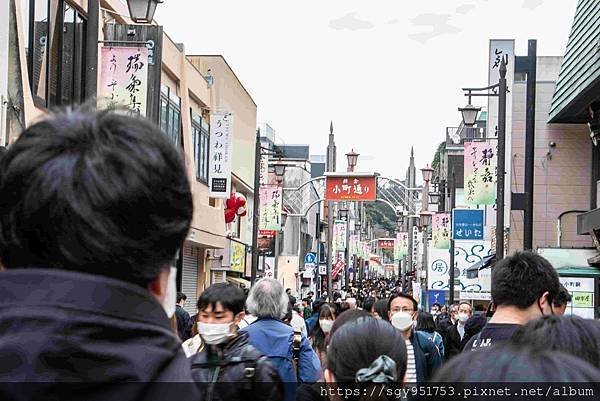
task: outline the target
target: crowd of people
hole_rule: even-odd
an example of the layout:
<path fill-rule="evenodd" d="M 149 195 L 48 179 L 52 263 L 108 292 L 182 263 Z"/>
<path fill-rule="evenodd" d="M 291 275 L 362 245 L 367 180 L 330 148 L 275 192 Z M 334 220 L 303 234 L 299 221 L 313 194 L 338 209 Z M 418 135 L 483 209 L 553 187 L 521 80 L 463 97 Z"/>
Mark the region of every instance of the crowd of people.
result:
<path fill-rule="evenodd" d="M 207 287 L 194 302 L 197 312 L 192 317 L 184 310 L 189 297 L 176 291 L 176 269 L 169 267 L 188 232 L 193 212 L 191 192 L 182 157 L 158 128 L 143 120 L 111 112 L 91 114 L 75 111 L 50 117 L 29 127 L 0 159 L 0 382 L 44 382 L 44 386 L 0 386 L 0 399 L 41 399 L 48 394 L 62 394 L 61 399 L 287 400 L 338 400 L 337 396 L 322 392 L 321 383 L 402 386 L 431 383 L 538 381 L 543 382 L 600 382 L 600 322 L 564 314 L 570 295 L 560 284 L 556 271 L 542 256 L 532 252 L 518 252 L 499 261 L 492 267 L 492 302 L 487 310 L 474 310 L 470 302 L 431 306 L 430 313 L 420 309 L 417 301 L 394 280 L 363 280 L 344 289 L 298 299 L 275 279 L 262 278 L 247 293 L 233 284 L 219 283 Z M 157 391 L 156 382 L 181 382 L 178 395 Z M 79 383 L 65 394 L 59 388 L 63 382 Z M 133 387 L 118 386 L 126 381 L 141 384 Z M 365 399 L 362 392 L 344 399 Z"/>

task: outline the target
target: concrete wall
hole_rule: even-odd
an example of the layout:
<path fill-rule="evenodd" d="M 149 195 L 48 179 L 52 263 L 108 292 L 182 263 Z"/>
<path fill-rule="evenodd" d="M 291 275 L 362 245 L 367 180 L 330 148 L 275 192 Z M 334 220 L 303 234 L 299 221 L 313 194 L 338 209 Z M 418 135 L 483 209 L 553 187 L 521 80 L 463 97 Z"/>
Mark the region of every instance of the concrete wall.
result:
<path fill-rule="evenodd" d="M 547 124 L 549 110 L 560 67 L 561 57 L 538 57 L 536 95 L 534 193 L 534 228 L 533 247 L 557 246 L 557 217 L 564 211 L 575 209 L 588 210 L 590 197 L 591 145 L 587 128 L 580 125 Z M 513 89 L 513 118 L 512 133 L 513 137 L 511 153 L 513 162 L 511 185 L 513 192 L 524 192 L 525 116 L 526 82 L 515 82 Z M 586 247 L 593 246 L 589 237 L 576 235 L 576 214 L 564 216 L 562 223 L 562 247 Z M 509 248 L 511 252 L 522 249 L 523 233 L 523 211 L 512 211 L 510 223 L 511 231 Z M 556 143 L 556 147 L 551 148 L 547 145 L 552 141 Z"/>

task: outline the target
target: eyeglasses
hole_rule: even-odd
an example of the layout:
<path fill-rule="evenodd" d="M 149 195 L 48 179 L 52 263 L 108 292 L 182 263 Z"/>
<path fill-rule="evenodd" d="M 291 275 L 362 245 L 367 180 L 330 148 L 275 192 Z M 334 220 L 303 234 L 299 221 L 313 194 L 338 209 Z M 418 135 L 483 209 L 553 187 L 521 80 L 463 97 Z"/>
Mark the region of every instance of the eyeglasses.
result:
<path fill-rule="evenodd" d="M 391 310 L 392 313 L 399 312 L 413 313 L 415 311 L 411 308 L 395 308 Z"/>

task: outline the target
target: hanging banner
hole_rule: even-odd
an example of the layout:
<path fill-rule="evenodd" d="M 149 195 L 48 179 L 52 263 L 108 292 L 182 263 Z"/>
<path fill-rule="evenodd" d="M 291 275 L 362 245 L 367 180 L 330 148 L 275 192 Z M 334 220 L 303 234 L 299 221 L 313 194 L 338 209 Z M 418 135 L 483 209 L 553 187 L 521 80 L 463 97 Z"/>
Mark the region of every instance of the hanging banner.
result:
<path fill-rule="evenodd" d="M 229 198 L 231 190 L 231 180 L 233 136 L 233 116 L 228 112 L 216 112 L 211 114 L 210 119 L 210 132 L 209 187 L 210 189 L 209 196 L 215 198 Z"/>
<path fill-rule="evenodd" d="M 262 154 L 260 160 L 259 174 L 260 180 L 260 186 L 266 186 L 269 184 L 268 179 L 269 179 L 268 172 L 268 166 L 269 156 L 265 154 Z"/>
<path fill-rule="evenodd" d="M 497 141 L 489 141 L 485 142 L 464 142 L 464 178 L 465 182 L 464 195 L 464 201 L 466 205 L 474 206 L 481 205 L 492 205 L 496 203 L 497 178 Z"/>
<path fill-rule="evenodd" d="M 274 236 L 276 232 L 281 230 L 282 195 L 282 188 L 277 186 L 267 186 L 259 188 L 259 236 Z"/>
<path fill-rule="evenodd" d="M 377 247 L 380 249 L 391 249 L 393 250 L 395 246 L 395 239 L 391 238 L 386 238 L 382 239 L 378 239 L 378 243 Z"/>
<path fill-rule="evenodd" d="M 408 254 L 408 233 L 406 232 L 401 232 L 397 234 L 395 250 L 395 259 L 397 260 L 401 260 L 405 258 Z"/>
<path fill-rule="evenodd" d="M 347 176 L 327 176 L 325 193 L 326 201 L 364 201 L 371 202 L 376 200 L 377 190 L 376 192 L 377 180 L 376 176 L 365 176 L 349 175 Z"/>
<path fill-rule="evenodd" d="M 346 247 L 346 222 L 341 220 L 337 220 L 334 224 L 333 233 L 333 251 L 345 251 Z"/>
<path fill-rule="evenodd" d="M 142 116 L 146 116 L 148 73 L 148 49 L 144 47 L 105 47 L 101 48 L 101 60 L 100 85 L 98 89 L 98 108 L 124 107 Z"/>
<path fill-rule="evenodd" d="M 450 255 L 449 251 L 436 248 L 431 244 L 428 248 L 428 262 L 427 285 L 427 290 L 449 290 L 450 263 Z M 455 279 L 459 279 L 459 274 L 457 274 Z"/>
<path fill-rule="evenodd" d="M 433 215 L 432 222 L 432 237 L 433 247 L 436 249 L 450 249 L 450 239 L 451 235 L 450 224 L 450 213 L 438 213 Z"/>
<path fill-rule="evenodd" d="M 485 269 L 481 270 L 478 277 L 474 278 L 467 278 L 467 269 L 476 263 L 480 262 L 483 258 L 492 254 L 491 241 L 457 241 L 455 244 L 455 262 L 458 275 L 460 279 L 460 299 L 465 299 L 490 300 L 491 275 L 481 274 Z"/>
<path fill-rule="evenodd" d="M 350 254 L 353 255 L 358 255 L 359 253 L 358 248 L 359 242 L 358 238 L 360 237 L 357 235 L 350 235 Z"/>
<path fill-rule="evenodd" d="M 246 249 L 245 245 L 237 242 L 231 241 L 230 264 L 230 269 L 237 272 L 244 273 L 245 265 L 246 253 Z"/>

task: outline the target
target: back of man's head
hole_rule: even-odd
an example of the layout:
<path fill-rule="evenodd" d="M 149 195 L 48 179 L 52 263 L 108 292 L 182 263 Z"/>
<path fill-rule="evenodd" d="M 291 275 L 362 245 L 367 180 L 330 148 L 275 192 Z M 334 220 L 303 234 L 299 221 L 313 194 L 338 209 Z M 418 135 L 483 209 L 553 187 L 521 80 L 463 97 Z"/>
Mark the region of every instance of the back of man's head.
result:
<path fill-rule="evenodd" d="M 0 162 L 0 261 L 6 269 L 32 267 L 62 269 L 112 277 L 145 287 L 158 276 L 161 270 L 169 266 L 188 231 L 192 215 L 192 198 L 183 162 L 178 152 L 160 129 L 146 120 L 108 112 L 91 114 L 76 111 L 52 116 L 29 127 L 8 150 Z"/>
<path fill-rule="evenodd" d="M 491 295 L 495 306 L 514 306 L 519 309 L 524 310 L 535 304 L 544 293 L 548 292 L 549 303 L 556 298 L 559 291 L 559 280 L 556 272 L 550 263 L 543 257 L 533 252 L 527 251 L 516 253 L 501 260 L 492 269 L 492 282 Z"/>
<path fill-rule="evenodd" d="M 254 284 L 250 291 L 247 301 L 247 306 L 249 313 L 259 318 L 265 318 L 282 319 L 286 314 L 288 309 L 289 299 L 288 295 L 284 291 L 282 285 L 276 280 L 269 278 L 263 278 Z"/>

